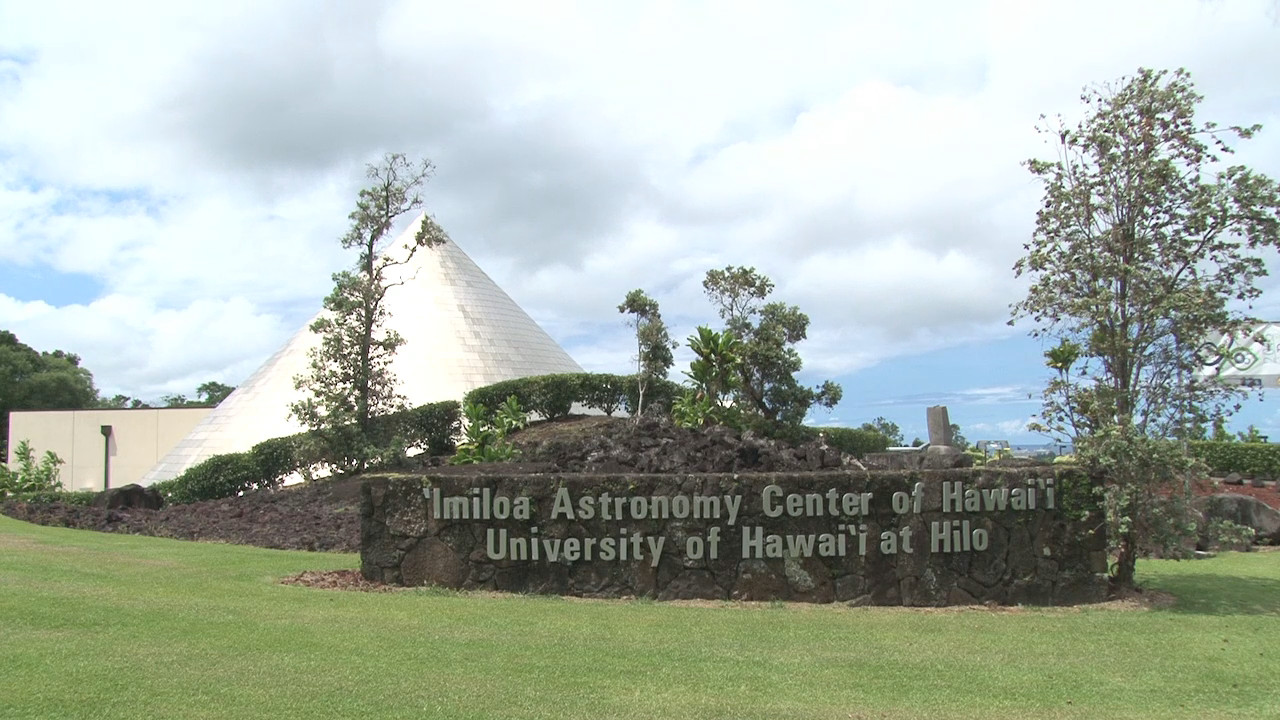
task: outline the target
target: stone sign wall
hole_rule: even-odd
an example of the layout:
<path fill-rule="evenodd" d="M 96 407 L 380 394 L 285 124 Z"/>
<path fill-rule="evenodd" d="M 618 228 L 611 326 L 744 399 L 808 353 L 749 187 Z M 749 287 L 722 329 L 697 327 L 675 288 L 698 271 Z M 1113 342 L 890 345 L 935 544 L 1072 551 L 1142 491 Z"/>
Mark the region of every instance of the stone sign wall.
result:
<path fill-rule="evenodd" d="M 1078 505 L 1082 480 L 1049 468 L 1013 470 L 962 469 L 938 471 L 707 475 L 576 475 L 373 477 L 363 487 L 361 566 L 365 578 L 395 584 L 603 597 L 639 596 L 666 599 L 780 600 L 923 606 L 993 602 L 1004 604 L 1070 604 L 1103 600 L 1106 590 L 1105 539 L 1096 513 Z"/>

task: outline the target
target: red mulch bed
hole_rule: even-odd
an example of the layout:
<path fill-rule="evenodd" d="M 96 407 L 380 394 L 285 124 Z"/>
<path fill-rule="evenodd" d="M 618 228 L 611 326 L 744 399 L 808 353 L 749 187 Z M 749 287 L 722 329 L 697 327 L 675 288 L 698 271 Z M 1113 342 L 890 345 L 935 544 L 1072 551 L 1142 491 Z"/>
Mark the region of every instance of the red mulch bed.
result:
<path fill-rule="evenodd" d="M 333 571 L 307 571 L 294 576 L 287 577 L 281 580 L 281 584 L 296 585 L 315 588 L 335 590 L 347 590 L 371 592 L 388 592 L 409 589 L 401 586 L 393 586 L 369 581 L 364 578 L 359 570 L 337 570 Z"/>
<path fill-rule="evenodd" d="M 112 510 L 59 503 L 39 504 L 9 501 L 0 504 L 0 513 L 36 524 L 180 539 L 242 544 L 281 549 L 340 552 L 358 552 L 360 536 L 359 492 L 362 478 L 356 477 L 296 485 L 272 491 L 255 491 L 240 497 L 170 506 L 157 510 L 134 508 Z"/>
<path fill-rule="evenodd" d="M 1224 484 L 1216 479 L 1214 482 L 1195 489 L 1197 496 L 1225 493 L 1230 493 L 1250 496 L 1255 498 L 1275 509 L 1280 510 L 1280 488 L 1274 482 L 1263 488 L 1254 487 L 1247 482 L 1243 485 L 1236 485 Z"/>

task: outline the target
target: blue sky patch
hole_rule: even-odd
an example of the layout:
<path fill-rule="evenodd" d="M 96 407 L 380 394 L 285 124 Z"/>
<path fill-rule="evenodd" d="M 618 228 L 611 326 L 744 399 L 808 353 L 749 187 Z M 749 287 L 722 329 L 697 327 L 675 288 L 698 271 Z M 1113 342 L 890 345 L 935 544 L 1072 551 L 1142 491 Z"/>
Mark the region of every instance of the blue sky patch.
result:
<path fill-rule="evenodd" d="M 75 304 L 88 304 L 102 294 L 104 286 L 98 279 L 86 274 L 57 272 L 46 265 L 33 265 L 27 266 L 10 263 L 0 263 L 0 292 L 22 302 L 42 301 L 57 307 Z"/>
<path fill-rule="evenodd" d="M 125 209 L 142 211 L 149 216 L 156 216 L 164 208 L 164 202 L 147 191 L 136 189 L 90 189 L 79 188 L 62 190 L 58 198 L 51 206 L 52 212 L 58 215 L 94 215 L 120 212 Z"/>

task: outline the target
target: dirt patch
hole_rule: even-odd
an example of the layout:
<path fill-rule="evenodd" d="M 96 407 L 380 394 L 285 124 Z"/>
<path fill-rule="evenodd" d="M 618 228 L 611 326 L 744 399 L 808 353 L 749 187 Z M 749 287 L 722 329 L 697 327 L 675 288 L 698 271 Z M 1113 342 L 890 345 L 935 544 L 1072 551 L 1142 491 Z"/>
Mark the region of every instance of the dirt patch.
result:
<path fill-rule="evenodd" d="M 1267 487 L 1255 487 L 1247 483 L 1242 485 L 1224 484 L 1222 480 L 1216 478 L 1196 488 L 1196 495 L 1208 495 L 1220 493 L 1230 493 L 1250 496 L 1262 502 L 1275 509 L 1280 510 L 1280 487 L 1273 482 Z"/>
<path fill-rule="evenodd" d="M 320 589 L 374 592 L 391 592 L 410 589 L 402 586 L 394 586 L 371 582 L 364 579 L 359 570 L 337 570 L 333 571 L 309 571 L 281 579 L 281 584 L 303 586 Z"/>
<path fill-rule="evenodd" d="M 601 434 L 606 434 L 629 423 L 630 419 L 605 416 L 570 416 L 554 420 L 535 423 L 511 435 L 513 440 L 518 439 L 520 444 L 527 444 L 543 442 L 550 440 L 571 441 L 584 441 Z"/>
<path fill-rule="evenodd" d="M 1097 607 L 1107 607 L 1117 609 L 1163 609 L 1173 607 L 1177 603 L 1176 595 L 1160 590 L 1136 588 L 1124 591 L 1116 598 Z"/>

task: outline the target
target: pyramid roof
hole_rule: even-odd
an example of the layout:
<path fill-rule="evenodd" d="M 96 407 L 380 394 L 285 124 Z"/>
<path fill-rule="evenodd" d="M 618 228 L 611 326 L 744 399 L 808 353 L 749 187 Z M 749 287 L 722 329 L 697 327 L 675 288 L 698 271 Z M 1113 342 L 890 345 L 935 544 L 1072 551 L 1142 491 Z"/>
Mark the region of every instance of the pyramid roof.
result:
<path fill-rule="evenodd" d="M 482 270 L 449 238 L 442 244 L 420 250 L 388 280 L 404 282 L 388 291 L 389 327 L 405 338 L 392 363 L 401 393 L 412 406 L 447 400 L 460 400 L 469 390 L 504 380 L 543 374 L 582 372 L 581 367 Z M 288 415 L 290 405 L 304 396 L 294 385 L 294 377 L 309 371 L 308 351 L 319 345 L 319 337 L 309 330 L 313 317 L 153 467 L 140 483 L 144 485 L 170 479 L 213 455 L 245 451 L 263 440 L 298 433 L 304 428 Z M 394 253 L 411 241 L 421 222 L 434 222 L 425 215 L 414 222 L 388 250 Z"/>

